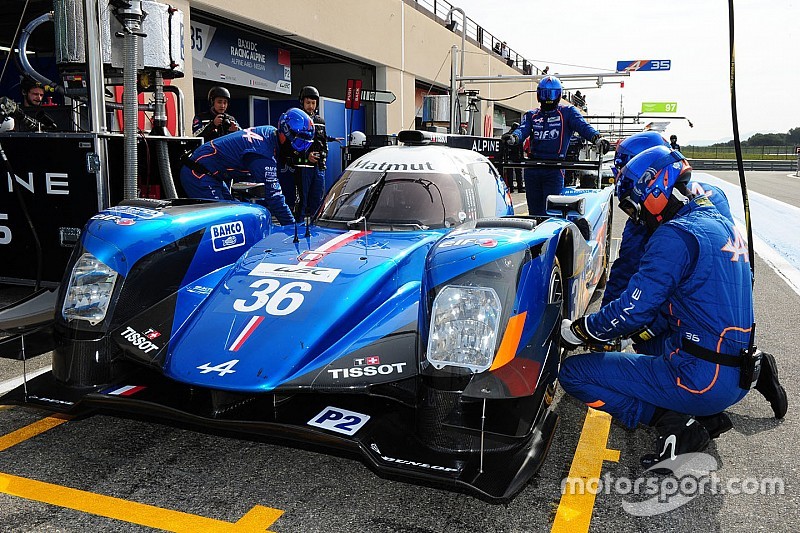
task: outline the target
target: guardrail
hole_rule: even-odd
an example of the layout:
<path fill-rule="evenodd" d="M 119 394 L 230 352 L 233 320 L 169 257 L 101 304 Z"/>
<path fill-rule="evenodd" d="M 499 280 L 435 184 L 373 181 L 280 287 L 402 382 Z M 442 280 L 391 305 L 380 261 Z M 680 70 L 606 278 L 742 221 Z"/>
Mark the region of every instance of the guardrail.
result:
<path fill-rule="evenodd" d="M 797 167 L 797 162 L 789 160 L 743 160 L 743 166 L 745 170 L 758 171 L 795 171 Z M 735 159 L 694 159 L 688 158 L 689 162 L 693 169 L 702 170 L 737 170 L 737 163 Z"/>

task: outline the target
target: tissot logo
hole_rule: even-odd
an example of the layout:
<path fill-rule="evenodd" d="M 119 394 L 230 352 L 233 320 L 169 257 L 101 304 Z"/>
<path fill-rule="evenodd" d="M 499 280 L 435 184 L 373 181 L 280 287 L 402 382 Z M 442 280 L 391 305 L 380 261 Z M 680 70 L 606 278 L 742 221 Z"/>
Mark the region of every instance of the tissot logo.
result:
<path fill-rule="evenodd" d="M 210 231 L 211 231 L 212 243 L 214 251 L 221 251 L 245 245 L 245 236 L 243 223 L 239 221 L 211 226 Z"/>
<path fill-rule="evenodd" d="M 372 377 L 378 375 L 389 375 L 395 373 L 402 374 L 406 363 L 398 363 L 367 366 L 356 366 L 352 368 L 334 369 L 327 370 L 331 375 L 332 379 L 347 378 Z"/>
<path fill-rule="evenodd" d="M 120 335 L 129 343 L 139 350 L 145 353 L 149 353 L 155 350 L 159 350 L 161 348 L 149 340 L 145 334 L 140 333 L 128 326 Z M 152 332 L 154 330 L 147 330 L 148 332 Z"/>

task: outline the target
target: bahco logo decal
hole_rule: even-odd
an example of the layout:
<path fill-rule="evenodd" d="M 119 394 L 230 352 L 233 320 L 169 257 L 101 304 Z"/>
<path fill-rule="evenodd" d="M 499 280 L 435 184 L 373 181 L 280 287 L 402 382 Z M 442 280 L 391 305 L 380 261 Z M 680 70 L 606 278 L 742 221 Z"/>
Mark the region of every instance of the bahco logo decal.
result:
<path fill-rule="evenodd" d="M 717 474 L 718 462 L 713 456 L 703 453 L 687 453 L 654 465 L 637 478 L 618 477 L 608 471 L 600 478 L 565 478 L 561 485 L 562 494 L 616 494 L 623 497 L 622 506 L 625 511 L 634 516 L 654 516 L 672 511 L 684 505 L 698 496 L 705 495 L 743 494 L 752 495 L 756 494 L 769 495 L 784 494 L 784 480 L 780 478 L 739 478 L 735 477 L 724 479 Z M 668 475 L 659 474 L 668 471 Z"/>

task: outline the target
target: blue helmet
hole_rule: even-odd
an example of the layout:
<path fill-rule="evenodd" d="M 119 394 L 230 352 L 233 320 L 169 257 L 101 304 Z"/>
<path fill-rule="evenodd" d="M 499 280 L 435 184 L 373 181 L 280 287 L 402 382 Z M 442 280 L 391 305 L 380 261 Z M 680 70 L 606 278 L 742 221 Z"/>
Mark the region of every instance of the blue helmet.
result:
<path fill-rule="evenodd" d="M 551 109 L 556 107 L 562 96 L 563 87 L 560 81 L 556 76 L 549 75 L 541 79 L 537 87 L 537 99 L 541 104 L 549 106 Z"/>
<path fill-rule="evenodd" d="M 278 132 L 291 143 L 292 148 L 298 152 L 305 152 L 311 146 L 314 136 L 314 127 L 312 119 L 302 110 L 296 108 L 292 108 L 280 116 L 278 123 Z"/>
<path fill-rule="evenodd" d="M 691 176 L 691 167 L 681 153 L 664 146 L 656 146 L 647 149 L 630 159 L 621 171 L 616 189 L 620 208 L 628 214 L 634 222 L 648 225 L 651 229 L 672 217 L 678 209 L 688 201 L 688 197 L 675 188 L 680 184 L 687 185 Z"/>
<path fill-rule="evenodd" d="M 646 131 L 634 134 L 620 142 L 616 149 L 614 164 L 612 171 L 616 177 L 619 172 L 631 158 L 637 155 L 647 149 L 656 146 L 663 146 L 670 147 L 669 143 L 662 137 L 660 133 L 653 131 Z"/>

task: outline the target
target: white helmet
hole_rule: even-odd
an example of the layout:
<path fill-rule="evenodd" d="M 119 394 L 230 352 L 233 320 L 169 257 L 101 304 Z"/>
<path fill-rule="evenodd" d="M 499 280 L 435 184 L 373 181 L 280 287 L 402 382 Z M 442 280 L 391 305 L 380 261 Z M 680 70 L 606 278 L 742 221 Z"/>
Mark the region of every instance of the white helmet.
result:
<path fill-rule="evenodd" d="M 350 146 L 366 146 L 366 136 L 363 132 L 359 131 L 354 131 L 350 134 L 349 143 Z"/>
<path fill-rule="evenodd" d="M 15 122 L 13 117 L 6 117 L 0 124 L 0 133 L 3 132 L 11 131 L 13 130 L 15 126 Z"/>

